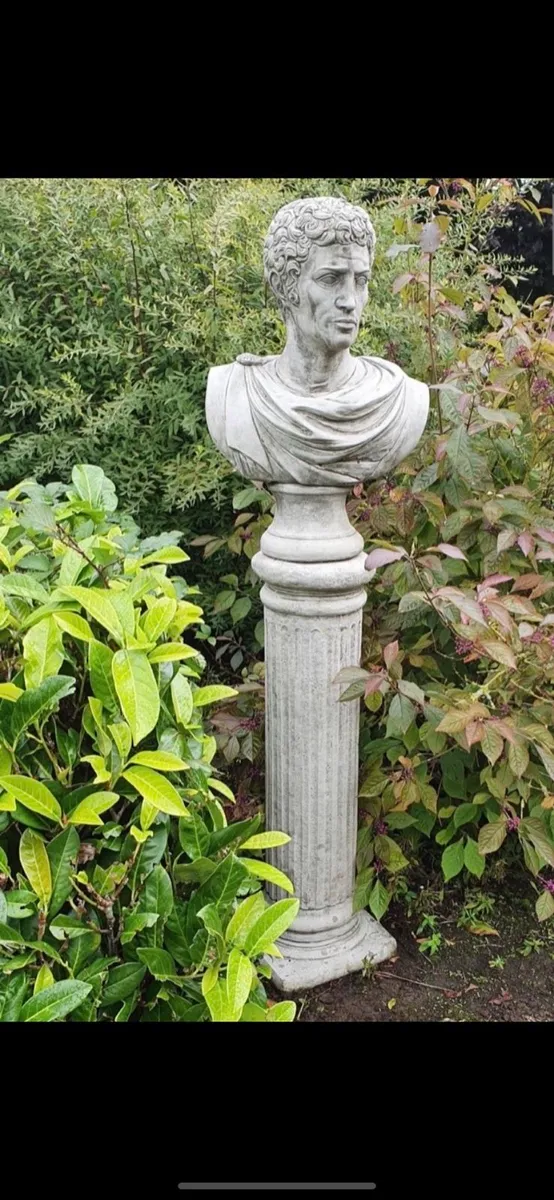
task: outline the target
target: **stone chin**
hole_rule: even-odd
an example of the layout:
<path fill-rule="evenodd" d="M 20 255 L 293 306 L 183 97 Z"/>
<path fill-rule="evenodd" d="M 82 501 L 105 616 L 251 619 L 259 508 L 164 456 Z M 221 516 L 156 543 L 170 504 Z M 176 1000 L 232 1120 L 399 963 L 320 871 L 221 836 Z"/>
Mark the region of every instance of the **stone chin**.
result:
<path fill-rule="evenodd" d="M 424 430 L 429 412 L 429 388 L 408 376 L 397 366 L 382 359 L 358 356 L 362 378 L 356 385 L 327 396 L 300 395 L 277 383 L 272 367 L 277 356 L 240 355 L 236 362 L 215 367 L 209 371 L 206 399 L 206 415 L 209 432 L 216 446 L 238 473 L 251 480 L 302 485 L 350 488 L 356 484 L 384 477 L 414 450 Z"/>

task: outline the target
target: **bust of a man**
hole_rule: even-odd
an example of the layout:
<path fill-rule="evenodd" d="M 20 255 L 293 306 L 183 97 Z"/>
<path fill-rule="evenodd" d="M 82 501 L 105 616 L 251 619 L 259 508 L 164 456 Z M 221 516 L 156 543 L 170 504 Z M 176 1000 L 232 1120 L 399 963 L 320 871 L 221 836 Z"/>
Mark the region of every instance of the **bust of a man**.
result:
<path fill-rule="evenodd" d="M 241 353 L 234 363 L 213 367 L 209 373 L 206 403 L 207 426 L 216 445 L 239 473 L 250 479 L 276 483 L 349 487 L 359 482 L 382 477 L 414 449 L 424 429 L 430 406 L 427 386 L 408 377 L 399 366 L 379 358 L 350 354 L 367 299 L 376 235 L 365 211 L 340 199 L 325 197 L 296 200 L 279 209 L 267 234 L 264 250 L 265 276 L 278 302 L 286 328 L 286 344 L 280 355 L 262 357 Z"/>

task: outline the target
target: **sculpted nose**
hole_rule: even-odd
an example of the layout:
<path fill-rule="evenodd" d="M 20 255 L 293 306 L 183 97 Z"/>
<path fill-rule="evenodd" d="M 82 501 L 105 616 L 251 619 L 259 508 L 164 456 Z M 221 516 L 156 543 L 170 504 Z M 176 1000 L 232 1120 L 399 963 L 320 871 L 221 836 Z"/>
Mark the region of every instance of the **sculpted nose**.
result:
<path fill-rule="evenodd" d="M 337 306 L 341 311 L 350 312 L 354 311 L 356 304 L 356 299 L 353 291 L 348 290 L 338 297 L 336 302 Z"/>

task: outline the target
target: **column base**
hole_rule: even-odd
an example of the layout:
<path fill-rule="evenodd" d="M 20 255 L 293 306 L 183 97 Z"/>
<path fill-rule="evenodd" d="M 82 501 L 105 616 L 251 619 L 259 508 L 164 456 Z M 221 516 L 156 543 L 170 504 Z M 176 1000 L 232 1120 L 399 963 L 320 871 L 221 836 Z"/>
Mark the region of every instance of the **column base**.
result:
<path fill-rule="evenodd" d="M 268 957 L 264 960 L 271 969 L 273 984 L 283 993 L 293 993 L 321 985 L 362 969 L 366 961 L 376 964 L 387 960 L 395 954 L 397 947 L 395 939 L 366 910 L 356 914 L 353 924 L 342 939 L 334 938 L 324 942 L 304 934 L 297 943 L 284 938 L 277 944 L 285 957 L 279 958 Z"/>

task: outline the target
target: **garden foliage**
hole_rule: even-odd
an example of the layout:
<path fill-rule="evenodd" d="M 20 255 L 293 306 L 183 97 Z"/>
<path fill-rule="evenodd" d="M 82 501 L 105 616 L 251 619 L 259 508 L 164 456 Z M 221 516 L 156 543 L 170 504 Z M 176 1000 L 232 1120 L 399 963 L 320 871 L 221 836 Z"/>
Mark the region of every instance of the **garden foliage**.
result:
<path fill-rule="evenodd" d="M 260 830 L 261 815 L 228 824 L 226 813 L 235 797 L 213 764 L 216 743 L 205 716 L 213 704 L 237 694 L 229 685 L 202 684 L 204 661 L 193 635 L 203 618 L 197 591 L 171 570 L 188 560 L 171 533 L 143 540 L 133 522 L 118 520 L 115 487 L 98 466 L 80 465 L 73 469 L 71 486 L 24 481 L 0 497 L 0 1021 L 170 1021 L 293 1020 L 295 1006 L 291 1002 L 269 1005 L 262 982 L 270 970 L 261 957 L 280 953 L 274 944 L 299 910 L 288 878 L 262 860 L 263 849 L 287 842 L 286 834 Z M 260 883 L 270 879 L 283 889 L 284 899 L 268 905 Z"/>

